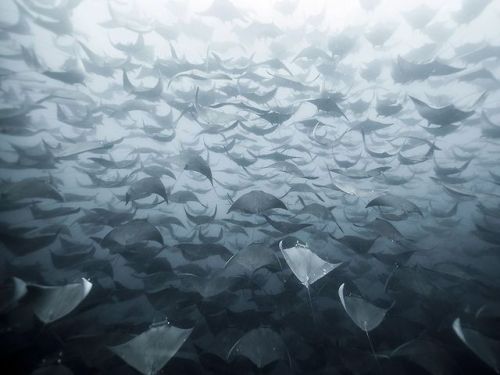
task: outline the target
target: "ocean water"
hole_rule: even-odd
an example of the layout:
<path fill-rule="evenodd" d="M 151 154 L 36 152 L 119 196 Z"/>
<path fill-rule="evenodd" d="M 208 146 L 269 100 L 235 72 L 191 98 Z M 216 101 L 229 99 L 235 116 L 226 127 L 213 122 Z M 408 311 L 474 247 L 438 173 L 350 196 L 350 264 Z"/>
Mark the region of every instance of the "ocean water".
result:
<path fill-rule="evenodd" d="M 500 374 L 500 234 L 500 0 L 423 1 L 369 0 L 252 0 L 4 0 L 0 2 L 0 373 L 8 374 Z"/>

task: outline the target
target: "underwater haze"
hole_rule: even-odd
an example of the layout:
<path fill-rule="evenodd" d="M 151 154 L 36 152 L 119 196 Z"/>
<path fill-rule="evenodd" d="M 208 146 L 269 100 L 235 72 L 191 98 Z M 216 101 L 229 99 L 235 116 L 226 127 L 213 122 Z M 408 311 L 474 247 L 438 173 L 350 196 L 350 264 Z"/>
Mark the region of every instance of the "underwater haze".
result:
<path fill-rule="evenodd" d="M 186 374 L 464 375 L 500 373 L 500 0 L 0 0 L 0 371 L 1 375 Z"/>

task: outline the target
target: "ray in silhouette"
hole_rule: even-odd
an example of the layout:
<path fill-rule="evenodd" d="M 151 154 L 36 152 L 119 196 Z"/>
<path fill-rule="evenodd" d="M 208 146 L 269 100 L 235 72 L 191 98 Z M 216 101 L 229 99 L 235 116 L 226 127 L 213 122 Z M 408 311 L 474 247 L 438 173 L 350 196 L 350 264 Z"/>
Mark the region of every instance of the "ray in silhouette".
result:
<path fill-rule="evenodd" d="M 472 116 L 475 112 L 474 110 L 468 111 L 464 111 L 457 108 L 452 104 L 442 107 L 432 107 L 426 103 L 414 97 L 410 96 L 410 98 L 414 104 L 419 115 L 423 118 L 427 120 L 430 124 L 434 124 L 443 126 L 447 126 L 459 122 L 461 122 L 468 118 Z"/>
<path fill-rule="evenodd" d="M 185 161 L 184 170 L 194 171 L 199 173 L 205 176 L 210 182 L 213 186 L 213 181 L 212 172 L 208 163 L 200 156 L 198 154 L 191 151 L 185 151 L 182 155 Z"/>
<path fill-rule="evenodd" d="M 125 198 L 126 203 L 139 199 L 147 197 L 153 194 L 157 194 L 164 199 L 164 201 L 168 203 L 168 199 L 167 194 L 165 187 L 159 177 L 146 177 L 131 184 L 129 188 L 126 193 Z"/>
<path fill-rule="evenodd" d="M 240 211 L 245 213 L 256 214 L 260 214 L 271 209 L 276 208 L 281 208 L 287 210 L 287 208 L 281 200 L 270 194 L 259 190 L 255 190 L 250 192 L 243 195 L 234 202 L 229 209 L 228 213 L 232 211 Z"/>
<path fill-rule="evenodd" d="M 280 335 L 269 328 L 261 327 L 248 332 L 239 339 L 228 352 L 227 359 L 229 359 L 237 355 L 243 356 L 247 358 L 260 369 L 276 361 L 284 359 L 287 357 L 288 352 L 284 343 Z"/>

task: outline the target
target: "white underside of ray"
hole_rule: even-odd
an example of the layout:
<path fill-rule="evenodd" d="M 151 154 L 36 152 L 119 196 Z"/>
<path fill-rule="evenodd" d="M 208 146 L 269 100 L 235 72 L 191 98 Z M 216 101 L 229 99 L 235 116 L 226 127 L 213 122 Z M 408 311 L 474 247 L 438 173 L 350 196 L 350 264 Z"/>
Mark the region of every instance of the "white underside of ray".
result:
<path fill-rule="evenodd" d="M 92 283 L 83 278 L 82 277 L 81 283 L 68 284 L 63 286 L 52 287 L 42 286 L 36 286 L 39 290 L 39 295 L 36 299 L 33 308 L 35 315 L 44 323 L 49 323 L 61 318 L 73 311 L 86 297 L 92 288 Z"/>
<path fill-rule="evenodd" d="M 120 357 L 128 364 L 144 375 L 152 375 L 158 373 L 177 352 L 187 339 L 191 333 L 192 329 L 183 329 L 171 326 L 166 323 L 160 326 L 153 327 L 125 343 L 117 346 L 110 347 L 111 351 Z"/>
<path fill-rule="evenodd" d="M 320 279 L 339 266 L 342 263 L 330 263 L 324 260 L 311 251 L 308 247 L 298 244 L 296 246 L 286 249 L 282 248 L 282 241 L 280 241 L 279 246 L 285 260 L 294 274 L 301 283 L 308 288 L 315 282 Z"/>
<path fill-rule="evenodd" d="M 483 336 L 478 332 L 474 330 L 462 327 L 460 318 L 458 318 L 453 321 L 452 327 L 455 333 L 466 346 L 480 358 L 498 373 L 500 373 L 500 360 L 496 352 L 490 345 L 493 341 Z M 498 347 L 497 341 L 494 345 Z"/>
<path fill-rule="evenodd" d="M 383 320 L 388 310 L 376 306 L 368 302 L 361 298 L 353 296 L 344 296 L 344 290 L 345 284 L 342 284 L 339 288 L 338 292 L 342 305 L 349 316 L 358 327 L 364 331 L 368 332 L 376 328 Z"/>

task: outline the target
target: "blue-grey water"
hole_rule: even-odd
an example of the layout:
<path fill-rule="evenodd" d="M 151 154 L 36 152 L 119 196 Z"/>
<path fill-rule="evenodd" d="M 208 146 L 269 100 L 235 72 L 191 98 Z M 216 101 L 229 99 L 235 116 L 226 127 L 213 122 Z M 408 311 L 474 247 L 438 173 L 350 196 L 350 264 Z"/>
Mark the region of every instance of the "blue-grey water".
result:
<path fill-rule="evenodd" d="M 483 374 L 500 372 L 500 1 L 294 0 L 1 0 L 0 11 L 0 374 Z"/>

